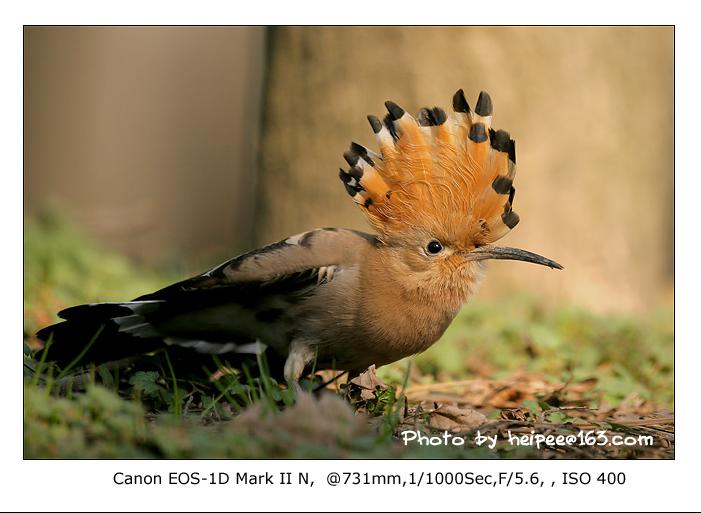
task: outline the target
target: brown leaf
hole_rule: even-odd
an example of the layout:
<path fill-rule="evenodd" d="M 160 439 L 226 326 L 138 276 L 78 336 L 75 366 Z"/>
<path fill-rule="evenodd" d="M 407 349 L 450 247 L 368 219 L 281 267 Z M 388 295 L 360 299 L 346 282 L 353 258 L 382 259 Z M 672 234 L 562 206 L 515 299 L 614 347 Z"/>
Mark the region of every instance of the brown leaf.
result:
<path fill-rule="evenodd" d="M 429 413 L 429 427 L 442 430 L 451 431 L 462 431 L 469 430 L 482 425 L 488 422 L 487 417 L 481 413 L 470 408 L 461 408 L 451 405 L 443 405 Z"/>
<path fill-rule="evenodd" d="M 501 418 L 505 420 L 513 420 L 525 422 L 528 421 L 528 411 L 518 408 L 514 408 L 512 409 L 505 409 L 500 412 Z"/>
<path fill-rule="evenodd" d="M 350 383 L 357 385 L 357 386 L 371 390 L 375 390 L 378 386 L 383 389 L 385 389 L 388 387 L 377 377 L 375 365 L 371 365 L 368 369 L 351 380 L 350 379 Z"/>
<path fill-rule="evenodd" d="M 377 377 L 375 365 L 373 365 L 349 382 L 352 388 L 358 391 L 361 400 L 370 400 L 374 398 L 374 391 L 378 388 L 382 390 L 389 388 Z"/>

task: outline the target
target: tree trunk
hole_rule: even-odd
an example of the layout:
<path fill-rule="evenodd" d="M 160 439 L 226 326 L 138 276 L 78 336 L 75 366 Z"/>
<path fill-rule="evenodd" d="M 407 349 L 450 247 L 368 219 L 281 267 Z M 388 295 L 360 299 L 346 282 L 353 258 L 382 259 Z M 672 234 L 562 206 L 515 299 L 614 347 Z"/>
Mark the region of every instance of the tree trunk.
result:
<path fill-rule="evenodd" d="M 567 270 L 557 272 L 513 262 L 492 262 L 482 296 L 498 296 L 525 287 L 552 301 L 572 300 L 596 309 L 634 309 L 648 306 L 671 285 L 673 172 L 673 28 L 627 27 L 442 27 L 296 27 L 271 30 L 256 226 L 259 243 L 274 241 L 294 233 L 319 226 L 366 227 L 364 219 L 345 192 L 337 176 L 339 166 L 345 165 L 341 155 L 352 139 L 375 148 L 374 139 L 364 116 L 369 113 L 384 115 L 383 101 L 390 99 L 414 113 L 422 106 L 450 106 L 451 95 L 463 87 L 472 106 L 480 90 L 487 90 L 495 101 L 494 127 L 508 129 L 517 142 L 518 160 L 515 207 L 523 221 L 502 243 L 536 251 L 561 262 Z"/>

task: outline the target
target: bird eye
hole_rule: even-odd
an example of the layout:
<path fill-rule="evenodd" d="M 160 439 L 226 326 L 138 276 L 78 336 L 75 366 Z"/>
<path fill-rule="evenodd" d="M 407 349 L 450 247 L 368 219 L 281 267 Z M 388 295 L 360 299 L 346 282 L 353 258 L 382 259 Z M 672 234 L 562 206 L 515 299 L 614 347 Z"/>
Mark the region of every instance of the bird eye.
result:
<path fill-rule="evenodd" d="M 442 251 L 443 250 L 443 246 L 440 242 L 436 240 L 432 240 L 432 241 L 428 243 L 426 249 L 429 254 L 436 254 Z"/>

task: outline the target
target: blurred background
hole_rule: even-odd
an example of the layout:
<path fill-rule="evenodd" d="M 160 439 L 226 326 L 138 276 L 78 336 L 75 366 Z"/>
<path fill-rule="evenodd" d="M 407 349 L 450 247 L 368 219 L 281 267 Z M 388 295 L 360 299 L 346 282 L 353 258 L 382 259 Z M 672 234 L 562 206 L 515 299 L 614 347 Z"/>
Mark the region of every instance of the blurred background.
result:
<path fill-rule="evenodd" d="M 479 297 L 496 299 L 529 289 L 546 304 L 575 304 L 596 312 L 644 312 L 673 298 L 673 27 L 252 27 L 94 28 L 26 27 L 25 32 L 25 207 L 28 220 L 57 211 L 104 246 L 151 268 L 178 265 L 193 275 L 243 251 L 321 225 L 369 229 L 336 176 L 350 140 L 375 147 L 365 114 L 384 115 L 383 102 L 390 98 L 413 113 L 423 106 L 450 107 L 452 94 L 462 87 L 473 107 L 480 90 L 489 91 L 495 104 L 494 127 L 509 130 L 518 148 L 515 208 L 522 222 L 502 243 L 538 252 L 565 265 L 564 273 L 512 262 L 492 262 Z"/>

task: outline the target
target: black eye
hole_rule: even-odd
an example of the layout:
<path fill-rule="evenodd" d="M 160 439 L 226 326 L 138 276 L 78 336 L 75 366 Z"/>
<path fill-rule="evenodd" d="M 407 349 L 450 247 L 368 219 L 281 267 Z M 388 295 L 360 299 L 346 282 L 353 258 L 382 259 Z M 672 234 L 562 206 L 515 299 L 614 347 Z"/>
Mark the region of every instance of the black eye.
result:
<path fill-rule="evenodd" d="M 442 251 L 443 247 L 439 241 L 434 240 L 430 242 L 429 242 L 426 248 L 427 252 L 431 254 L 436 254 Z"/>

